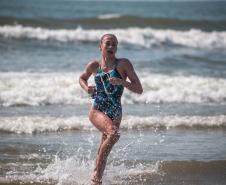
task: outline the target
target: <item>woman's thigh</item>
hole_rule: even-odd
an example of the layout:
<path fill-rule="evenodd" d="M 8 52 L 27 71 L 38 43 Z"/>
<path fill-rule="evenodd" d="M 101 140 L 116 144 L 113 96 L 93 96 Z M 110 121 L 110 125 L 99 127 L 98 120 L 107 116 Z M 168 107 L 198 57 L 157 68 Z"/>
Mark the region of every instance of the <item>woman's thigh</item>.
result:
<path fill-rule="evenodd" d="M 109 134 L 110 132 L 114 131 L 118 131 L 120 125 L 121 119 L 116 120 L 112 121 L 107 115 L 100 111 L 95 109 L 96 108 L 91 108 L 91 109 L 89 113 L 89 118 L 93 125 L 99 130 L 103 133 Z"/>

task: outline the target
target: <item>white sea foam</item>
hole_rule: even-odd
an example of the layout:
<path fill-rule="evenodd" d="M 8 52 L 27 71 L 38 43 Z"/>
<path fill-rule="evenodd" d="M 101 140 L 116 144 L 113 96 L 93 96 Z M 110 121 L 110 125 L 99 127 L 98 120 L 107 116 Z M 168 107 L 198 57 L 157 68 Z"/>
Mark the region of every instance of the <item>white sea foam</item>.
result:
<path fill-rule="evenodd" d="M 221 115 L 217 116 L 164 116 L 160 117 L 156 116 L 142 117 L 131 116 L 127 116 L 121 126 L 125 129 L 136 129 L 155 128 L 164 128 L 168 129 L 178 127 L 190 128 L 195 127 L 209 128 L 214 127 L 212 128 L 222 127 L 226 127 L 226 115 Z"/>
<path fill-rule="evenodd" d="M 75 130 L 92 131 L 96 130 L 94 126 L 89 121 L 87 116 L 68 117 L 64 118 L 60 117 L 59 118 L 53 117 L 41 117 L 37 116 L 33 117 L 21 116 L 19 117 L 4 117 L 0 118 L 0 131 L 4 132 L 21 133 L 25 133 L 30 134 L 38 132 L 52 132 L 68 130 Z M 221 115 L 217 116 L 160 116 L 150 116 L 146 117 L 132 116 L 124 116 L 122 121 L 121 128 L 123 130 L 142 130 L 147 128 L 150 129 L 163 128 L 168 129 L 178 127 L 191 128 L 195 127 L 210 128 L 219 128 L 223 127 L 226 128 L 226 115 Z"/>
<path fill-rule="evenodd" d="M 76 29 L 71 30 L 63 29 L 53 30 L 44 28 L 36 27 L 38 28 L 30 27 L 25 27 L 20 25 L 10 26 L 4 25 L 6 26 L 0 26 L 0 36 L 7 38 L 23 38 L 43 40 L 53 40 L 65 42 L 71 41 L 73 42 L 80 41 L 93 42 L 97 42 L 104 33 L 109 32 L 116 34 L 118 38 L 120 44 L 128 44 L 137 45 L 148 48 L 153 46 L 172 45 L 181 45 L 186 47 L 203 48 L 226 48 L 226 31 L 216 32 L 218 31 L 207 32 L 195 29 L 185 31 L 152 29 L 153 28 L 138 28 L 116 29 L 110 29 L 106 30 L 102 29 L 97 30 L 91 29 L 87 30 L 80 27 Z M 106 14 L 104 18 L 108 17 Z"/>
<path fill-rule="evenodd" d="M 66 105 L 71 104 L 90 104 L 91 98 L 80 88 L 78 81 L 79 73 L 0 73 L 0 105 L 5 107 L 12 106 L 37 106 L 41 105 L 64 104 Z M 225 103 L 226 99 L 226 79 L 195 76 L 173 76 L 157 74 L 142 73 L 139 74 L 144 90 L 143 95 L 139 95 L 129 92 L 126 88 L 122 98 L 122 103 L 125 104 L 148 103 L 185 103 Z M 93 84 L 93 79 L 89 82 Z"/>
<path fill-rule="evenodd" d="M 92 157 L 85 159 L 85 155 L 82 159 L 78 157 L 79 151 L 78 154 L 71 157 L 65 159 L 61 159 L 56 156 L 54 161 L 45 168 L 39 167 L 34 171 L 29 171 L 29 173 L 22 174 L 17 174 L 17 172 L 10 172 L 4 177 L 0 177 L 0 182 L 3 183 L 3 182 L 7 183 L 14 182 L 19 183 L 19 182 L 36 184 L 37 183 L 63 185 L 69 185 L 73 184 L 80 185 L 86 185 L 90 184 L 90 179 L 92 170 L 94 166 Z M 111 184 L 112 182 L 121 184 L 125 184 L 125 178 L 134 177 L 145 174 L 145 175 L 160 174 L 161 176 L 161 172 L 159 172 L 159 166 L 161 165 L 161 161 L 158 161 L 152 164 L 140 164 L 142 163 L 135 164 L 128 169 L 123 161 L 122 161 L 120 165 L 116 165 L 112 163 L 106 167 L 105 174 L 103 178 L 103 182 L 107 184 Z M 146 180 L 144 179 L 139 179 L 141 182 Z M 18 165 L 15 162 L 15 169 Z"/>
<path fill-rule="evenodd" d="M 200 103 L 209 103 L 213 102 L 220 103 L 224 102 L 226 99 L 226 80 L 222 78 L 217 78 L 194 76 L 179 76 L 155 74 L 148 74 L 142 73 L 144 74 L 140 74 L 141 78 L 141 82 L 144 88 L 144 92 L 141 96 L 133 94 L 128 91 L 125 91 L 125 95 L 123 99 L 123 103 L 134 103 L 138 102 L 149 103 L 162 103 L 166 102 L 170 103 L 175 102 Z"/>
<path fill-rule="evenodd" d="M 20 134 L 21 133 L 27 133 L 29 134 L 37 132 L 54 132 L 64 130 L 94 130 L 94 129 L 89 121 L 87 117 L 75 117 L 65 118 L 45 117 L 37 117 L 39 116 L 33 117 L 29 117 L 23 116 L 25 117 L 6 117 L 0 118 L 0 131 L 11 132 Z"/>
<path fill-rule="evenodd" d="M 88 96 L 84 95 L 84 94 L 80 87 L 78 83 L 78 74 L 58 74 L 56 73 L 46 74 L 16 73 L 0 73 L 0 98 L 2 106 L 14 106 L 29 105 L 33 106 L 53 104 L 83 104 L 89 102 Z"/>

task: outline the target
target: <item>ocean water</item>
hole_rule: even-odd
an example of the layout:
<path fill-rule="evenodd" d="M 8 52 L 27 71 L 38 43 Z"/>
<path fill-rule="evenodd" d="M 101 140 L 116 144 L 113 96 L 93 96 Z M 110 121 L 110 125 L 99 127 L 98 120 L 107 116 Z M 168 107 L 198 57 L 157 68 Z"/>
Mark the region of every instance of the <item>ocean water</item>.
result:
<path fill-rule="evenodd" d="M 226 40 L 226 2 L 222 1 L 185 2 L 175 1 L 152 2 L 148 1 L 87 1 L 65 0 L 10 0 L 0 0 L 0 184 L 27 184 L 88 185 L 100 139 L 100 134 L 89 121 L 87 116 L 91 102 L 90 97 L 79 87 L 78 78 L 87 63 L 94 59 L 100 59 L 98 44 L 101 35 L 105 33 L 113 33 L 117 35 L 119 42 L 117 57 L 125 57 L 130 59 L 142 83 L 144 90 L 143 95 L 136 95 L 125 89 L 122 99 L 123 109 L 123 119 L 121 125 L 121 138 L 111 152 L 103 179 L 103 184 L 110 185 L 182 185 L 226 185 Z M 93 84 L 93 78 L 88 83 Z"/>

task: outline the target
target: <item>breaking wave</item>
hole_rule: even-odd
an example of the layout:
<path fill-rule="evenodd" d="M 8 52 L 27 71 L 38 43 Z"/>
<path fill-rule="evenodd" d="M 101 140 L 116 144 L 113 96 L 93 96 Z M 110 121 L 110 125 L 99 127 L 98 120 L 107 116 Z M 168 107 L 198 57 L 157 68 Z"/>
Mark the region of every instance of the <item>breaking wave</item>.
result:
<path fill-rule="evenodd" d="M 78 83 L 79 73 L 25 73 L 9 72 L 7 73 L 0 73 L 0 106 L 6 107 L 13 106 L 31 106 L 54 105 L 76 105 L 89 104 L 91 103 L 91 99 L 81 88 Z M 143 94 L 139 95 L 132 93 L 126 89 L 122 97 L 122 104 L 132 104 L 165 103 L 215 103 L 224 104 L 226 101 L 226 79 L 195 76 L 177 76 L 145 73 L 139 74 L 144 90 Z M 94 84 L 92 77 L 89 84 Z"/>
<path fill-rule="evenodd" d="M 51 132 L 65 131 L 69 130 L 88 131 L 92 131 L 96 130 L 90 122 L 87 116 L 62 117 L 45 117 L 35 116 L 31 117 L 25 116 L 21 116 L 17 117 L 4 117 L 0 118 L 0 132 L 5 132 L 21 134 L 22 133 L 30 134 L 34 133 Z M 140 130 L 149 129 L 153 130 L 160 129 L 183 128 L 226 128 L 226 115 L 212 116 L 176 116 L 150 116 L 146 117 L 134 116 L 124 116 L 122 121 L 121 128 L 123 130 Z"/>

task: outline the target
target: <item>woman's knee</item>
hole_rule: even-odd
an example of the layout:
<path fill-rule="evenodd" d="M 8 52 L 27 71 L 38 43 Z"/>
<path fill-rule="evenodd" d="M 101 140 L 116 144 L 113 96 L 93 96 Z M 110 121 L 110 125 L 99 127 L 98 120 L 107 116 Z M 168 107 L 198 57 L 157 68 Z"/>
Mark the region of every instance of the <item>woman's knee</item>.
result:
<path fill-rule="evenodd" d="M 114 134 L 112 140 L 113 138 L 113 142 L 116 143 L 120 138 L 120 133 L 118 132 Z"/>
<path fill-rule="evenodd" d="M 120 137 L 120 133 L 118 128 L 117 127 L 113 127 L 106 133 L 107 137 L 108 138 L 109 138 L 112 143 L 116 143 L 119 139 Z"/>

